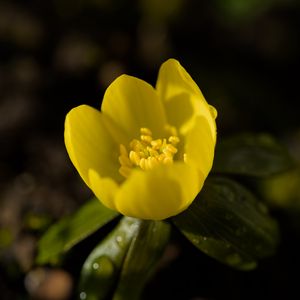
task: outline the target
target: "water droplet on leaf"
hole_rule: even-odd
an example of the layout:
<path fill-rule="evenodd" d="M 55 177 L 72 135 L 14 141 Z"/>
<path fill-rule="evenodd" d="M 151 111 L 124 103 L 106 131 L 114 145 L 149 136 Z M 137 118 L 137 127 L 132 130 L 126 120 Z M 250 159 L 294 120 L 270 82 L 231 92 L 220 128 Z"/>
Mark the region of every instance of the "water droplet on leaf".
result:
<path fill-rule="evenodd" d="M 123 247 L 125 246 L 125 239 L 123 235 L 122 234 L 118 234 L 120 235 L 117 235 L 115 239 L 118 245 L 118 246 Z"/>
<path fill-rule="evenodd" d="M 117 236 L 116 239 L 117 242 L 120 243 L 124 240 L 123 239 L 121 236 Z"/>

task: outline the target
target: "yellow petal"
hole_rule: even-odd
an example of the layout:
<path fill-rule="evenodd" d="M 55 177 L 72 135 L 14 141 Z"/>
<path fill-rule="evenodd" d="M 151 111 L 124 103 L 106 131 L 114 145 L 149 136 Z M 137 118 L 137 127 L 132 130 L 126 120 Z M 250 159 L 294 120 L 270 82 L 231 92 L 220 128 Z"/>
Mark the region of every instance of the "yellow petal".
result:
<path fill-rule="evenodd" d="M 207 119 L 202 116 L 197 116 L 195 119 L 193 128 L 188 132 L 186 136 L 185 143 L 186 163 L 194 165 L 206 178 L 212 167 L 214 155 L 215 142 L 211 132 L 209 123 Z"/>
<path fill-rule="evenodd" d="M 115 80 L 108 88 L 105 93 L 101 109 L 103 113 L 109 116 L 132 138 L 138 137 L 140 133 L 140 127 L 149 127 L 155 136 L 162 136 L 163 129 L 166 124 L 166 119 L 163 105 L 159 99 L 157 93 L 152 86 L 140 79 L 126 75 L 122 75 Z"/>
<path fill-rule="evenodd" d="M 95 109 L 86 105 L 82 105 L 73 109 L 67 114 L 65 122 L 65 144 L 70 158 L 80 175 L 88 186 L 90 186 L 88 171 L 92 169 L 99 173 L 103 177 L 110 177 L 118 181 L 124 180 L 118 172 L 119 166 L 118 158 L 119 154 L 119 144 L 116 143 L 106 127 L 107 121 L 105 122 L 102 114 Z"/>
<path fill-rule="evenodd" d="M 116 195 L 115 202 L 116 209 L 120 212 L 125 215 L 143 219 L 161 220 L 170 217 L 179 213 L 188 207 L 192 202 L 203 185 L 204 177 L 199 178 L 199 174 L 193 166 L 189 166 L 183 163 L 174 163 L 173 165 L 165 166 L 160 166 L 152 170 L 146 172 L 138 170 L 134 170 L 129 178 L 125 181 Z"/>
<path fill-rule="evenodd" d="M 177 127 L 183 135 L 188 131 L 196 116 L 202 116 L 207 119 L 214 140 L 216 140 L 216 128 L 215 119 L 217 115 L 216 110 L 207 103 L 199 88 L 192 78 L 180 64 L 176 59 L 168 59 L 160 68 L 156 88 L 164 104 L 168 122 L 172 125 Z"/>
<path fill-rule="evenodd" d="M 114 202 L 114 198 L 119 188 L 118 184 L 113 180 L 110 178 L 101 178 L 98 173 L 94 170 L 90 169 L 89 174 L 90 187 L 97 198 L 106 206 L 111 209 L 117 210 L 116 209 Z"/>

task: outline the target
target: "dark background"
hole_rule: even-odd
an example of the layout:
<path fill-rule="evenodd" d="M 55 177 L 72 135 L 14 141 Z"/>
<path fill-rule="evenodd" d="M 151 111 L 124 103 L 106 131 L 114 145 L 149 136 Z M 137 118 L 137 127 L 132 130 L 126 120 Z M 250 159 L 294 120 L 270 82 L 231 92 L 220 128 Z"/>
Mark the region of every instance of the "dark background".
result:
<path fill-rule="evenodd" d="M 125 73 L 141 78 L 155 85 L 159 65 L 170 57 L 177 58 L 197 82 L 207 100 L 218 109 L 218 138 L 245 131 L 268 132 L 280 139 L 295 157 L 299 159 L 299 94 L 300 2 L 296 0 L 213 0 L 209 1 L 157 0 L 89 0 L 19 1 L 0 1 L 0 226 L 0 294 L 2 299 L 26 299 L 28 291 L 33 298 L 36 292 L 28 282 L 28 272 L 34 268 L 34 258 L 37 240 L 41 234 L 51 223 L 76 210 L 91 194 L 78 177 L 66 154 L 63 139 L 64 116 L 71 108 L 84 103 L 100 108 L 101 100 L 105 89 L 116 76 Z M 277 256 L 263 261 L 256 271 L 247 273 L 234 271 L 201 254 L 175 234 L 176 247 L 169 249 L 169 255 L 175 257 L 174 261 L 160 271 L 150 284 L 146 293 L 150 299 L 243 299 L 289 299 L 294 292 L 298 294 L 297 277 L 293 272 L 298 269 L 299 237 L 298 227 L 290 224 L 289 216 L 279 214 L 283 233 L 282 243 Z M 71 279 L 75 280 L 81 263 L 76 266 L 65 265 L 65 270 L 57 270 L 56 276 L 69 285 Z M 76 254 L 83 261 L 85 251 L 79 247 Z"/>

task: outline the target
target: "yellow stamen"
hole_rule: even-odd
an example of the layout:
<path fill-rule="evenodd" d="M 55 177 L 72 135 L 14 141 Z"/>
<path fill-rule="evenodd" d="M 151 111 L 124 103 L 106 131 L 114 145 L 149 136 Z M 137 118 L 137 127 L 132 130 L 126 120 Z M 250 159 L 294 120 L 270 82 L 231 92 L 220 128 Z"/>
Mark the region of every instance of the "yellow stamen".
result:
<path fill-rule="evenodd" d="M 170 136 L 168 140 L 171 144 L 175 145 L 179 143 L 180 140 L 179 139 L 177 136 Z"/>
<path fill-rule="evenodd" d="M 131 172 L 131 168 L 129 168 L 125 166 L 121 166 L 119 170 L 119 173 L 126 178 L 129 177 L 129 176 Z"/>
<path fill-rule="evenodd" d="M 150 130 L 147 128 L 144 127 L 140 129 L 141 134 L 143 135 L 152 136 L 152 134 L 151 130 Z"/>
<path fill-rule="evenodd" d="M 129 158 L 130 160 L 134 165 L 138 166 L 141 159 L 138 153 L 134 151 L 130 151 Z"/>
<path fill-rule="evenodd" d="M 168 138 L 158 139 L 153 139 L 151 130 L 144 127 L 140 129 L 140 140 L 134 138 L 129 144 L 129 150 L 127 150 L 125 146 L 121 144 L 120 147 L 120 152 L 119 161 L 121 166 L 119 170 L 120 174 L 126 178 L 130 175 L 132 168 L 137 167 L 145 171 L 150 170 L 154 168 L 160 164 L 173 164 L 175 154 L 178 152 L 177 145 L 180 141 L 175 127 L 168 126 L 165 130 L 171 134 Z"/>
<path fill-rule="evenodd" d="M 142 141 L 149 143 L 151 143 L 152 139 L 152 137 L 148 135 L 141 135 L 140 137 Z"/>

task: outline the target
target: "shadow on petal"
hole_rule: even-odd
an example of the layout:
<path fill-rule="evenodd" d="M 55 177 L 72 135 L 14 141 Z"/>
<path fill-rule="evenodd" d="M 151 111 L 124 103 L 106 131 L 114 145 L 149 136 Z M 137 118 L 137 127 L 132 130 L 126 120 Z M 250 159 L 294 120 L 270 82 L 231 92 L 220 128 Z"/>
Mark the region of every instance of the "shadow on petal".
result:
<path fill-rule="evenodd" d="M 215 142 L 211 132 L 209 123 L 205 117 L 201 116 L 196 116 L 193 128 L 188 132 L 186 138 L 185 151 L 187 159 L 187 163 L 195 165 L 201 172 L 206 177 L 210 171 L 213 163 L 214 155 Z"/>
<path fill-rule="evenodd" d="M 184 163 L 175 163 L 169 166 L 164 165 L 148 171 L 134 170 L 132 174 L 122 185 L 115 199 L 115 204 L 118 211 L 125 215 L 143 219 L 162 220 L 177 214 L 186 209 L 194 199 L 204 183 L 199 183 L 199 177 L 197 169 Z"/>
<path fill-rule="evenodd" d="M 115 196 L 119 189 L 119 185 L 112 179 L 107 177 L 103 178 L 102 179 L 98 173 L 95 170 L 91 169 L 89 171 L 89 175 L 90 187 L 94 193 L 97 198 L 107 207 L 111 209 L 116 210 L 115 204 L 114 201 Z"/>
<path fill-rule="evenodd" d="M 166 113 L 168 121 L 171 125 L 177 127 L 178 129 L 180 128 L 186 123 L 190 120 L 194 113 L 194 111 L 190 96 L 188 93 L 180 93 L 170 98 L 166 101 L 164 103 Z"/>

